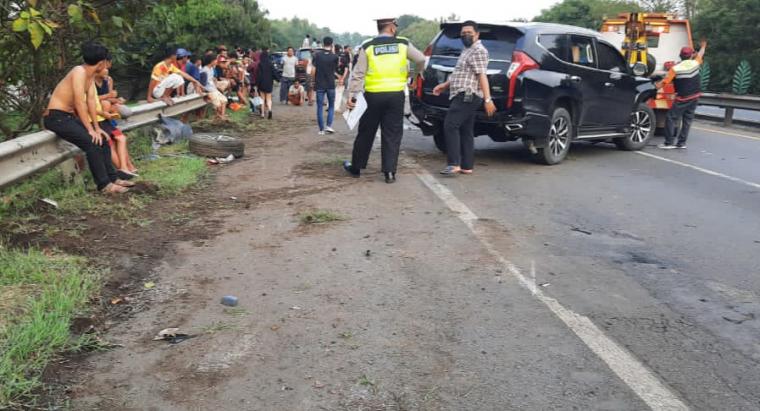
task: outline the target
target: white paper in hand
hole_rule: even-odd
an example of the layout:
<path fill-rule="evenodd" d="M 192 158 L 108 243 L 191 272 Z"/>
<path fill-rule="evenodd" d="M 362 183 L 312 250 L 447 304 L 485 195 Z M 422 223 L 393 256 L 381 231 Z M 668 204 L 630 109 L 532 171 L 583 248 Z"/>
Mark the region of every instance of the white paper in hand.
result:
<path fill-rule="evenodd" d="M 345 111 L 343 114 L 344 119 L 345 119 L 350 130 L 353 130 L 359 122 L 367 108 L 367 103 L 364 97 L 363 93 L 358 93 L 355 98 L 356 98 L 356 103 L 355 108 L 349 111 Z"/>

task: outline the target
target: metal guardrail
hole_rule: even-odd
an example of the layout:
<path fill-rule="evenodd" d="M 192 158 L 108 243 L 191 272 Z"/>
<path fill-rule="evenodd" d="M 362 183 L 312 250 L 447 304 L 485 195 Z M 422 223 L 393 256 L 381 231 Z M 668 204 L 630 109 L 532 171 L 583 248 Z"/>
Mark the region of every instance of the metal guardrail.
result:
<path fill-rule="evenodd" d="M 704 93 L 699 101 L 700 105 L 720 107 L 725 109 L 723 120 L 724 125 L 731 126 L 734 122 L 741 123 L 748 125 L 758 126 L 760 123 L 749 121 L 744 121 L 734 120 L 734 110 L 738 109 L 754 111 L 760 111 L 760 97 L 726 94 Z M 711 119 L 720 119 L 715 116 L 701 115 L 700 117 Z"/>
<path fill-rule="evenodd" d="M 26 135 L 4 142 L 0 143 L 0 189 L 20 181 L 34 174 L 54 167 L 82 152 L 72 144 L 61 139 L 48 130 L 35 133 Z M 194 111 L 207 105 L 202 96 L 192 95 L 174 99 L 175 104 L 169 107 L 163 102 L 156 102 L 132 107 L 133 114 L 127 119 L 119 122 L 119 128 L 123 131 L 128 131 L 157 122 L 160 115 L 170 117 Z"/>

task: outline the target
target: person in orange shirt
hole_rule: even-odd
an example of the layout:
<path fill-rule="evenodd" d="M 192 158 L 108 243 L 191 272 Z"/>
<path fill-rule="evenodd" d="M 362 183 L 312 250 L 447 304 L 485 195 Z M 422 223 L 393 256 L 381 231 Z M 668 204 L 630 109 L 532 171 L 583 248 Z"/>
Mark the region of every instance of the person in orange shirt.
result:
<path fill-rule="evenodd" d="M 664 143 L 657 146 L 662 149 L 685 149 L 691 124 L 695 116 L 695 112 L 698 106 L 698 101 L 701 96 L 701 80 L 700 71 L 707 45 L 706 39 L 700 42 L 700 51 L 695 55 L 695 51 L 689 47 L 685 47 L 681 50 L 680 57 L 682 61 L 669 69 L 666 77 L 655 85 L 660 90 L 667 84 L 673 84 L 677 94 L 675 102 L 667 114 L 665 131 L 666 135 Z M 682 126 L 677 130 L 679 122 Z"/>
<path fill-rule="evenodd" d="M 158 98 L 170 106 L 174 104 L 171 98 L 172 93 L 183 88 L 186 80 L 194 84 L 196 90 L 203 90 L 202 86 L 195 78 L 180 70 L 177 66 L 177 48 L 167 48 L 165 52 L 164 59 L 155 66 L 152 72 L 148 90 L 147 100 L 150 104 Z"/>

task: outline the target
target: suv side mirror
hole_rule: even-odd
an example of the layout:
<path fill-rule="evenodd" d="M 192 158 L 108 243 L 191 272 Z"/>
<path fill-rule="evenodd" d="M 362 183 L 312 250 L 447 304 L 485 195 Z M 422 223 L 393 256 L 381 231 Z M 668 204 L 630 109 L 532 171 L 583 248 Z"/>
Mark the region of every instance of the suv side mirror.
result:
<path fill-rule="evenodd" d="M 644 63 L 638 62 L 639 63 L 635 63 L 632 67 L 632 71 L 635 76 L 645 76 L 647 72 L 648 68 Z"/>

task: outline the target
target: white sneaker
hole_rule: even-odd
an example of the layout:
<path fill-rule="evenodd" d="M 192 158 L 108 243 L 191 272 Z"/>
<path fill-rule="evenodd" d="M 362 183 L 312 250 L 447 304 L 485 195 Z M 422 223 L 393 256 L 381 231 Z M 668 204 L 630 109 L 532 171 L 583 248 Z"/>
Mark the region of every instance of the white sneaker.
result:
<path fill-rule="evenodd" d="M 676 146 L 672 144 L 666 144 L 664 143 L 657 146 L 658 148 L 668 150 L 677 148 L 676 147 Z"/>
<path fill-rule="evenodd" d="M 325 131 L 320 131 L 319 130 L 318 135 L 322 136 L 325 135 Z"/>
<path fill-rule="evenodd" d="M 326 127 L 325 132 L 332 134 L 335 133 L 335 130 L 330 127 Z"/>

